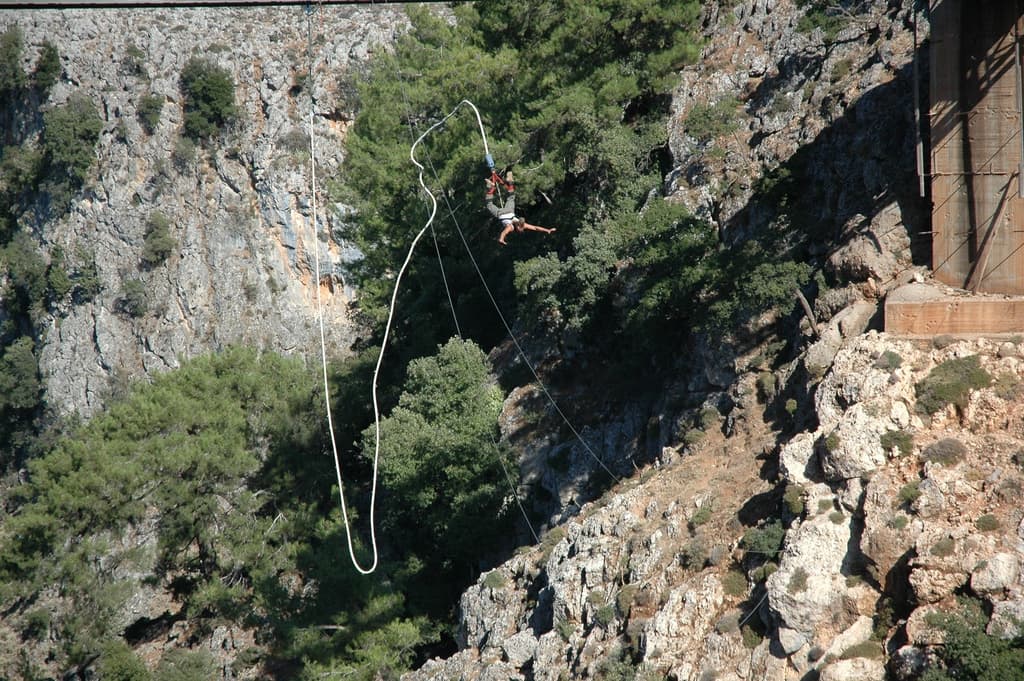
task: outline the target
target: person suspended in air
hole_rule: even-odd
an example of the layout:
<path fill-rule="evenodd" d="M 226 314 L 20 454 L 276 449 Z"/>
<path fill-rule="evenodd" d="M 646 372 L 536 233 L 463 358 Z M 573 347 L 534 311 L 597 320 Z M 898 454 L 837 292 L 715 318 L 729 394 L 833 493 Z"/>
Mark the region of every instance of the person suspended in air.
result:
<path fill-rule="evenodd" d="M 523 218 L 516 215 L 515 210 L 515 189 L 511 172 L 507 173 L 503 180 L 496 172 L 492 172 L 491 176 L 485 179 L 486 189 L 486 205 L 489 212 L 501 222 L 502 230 L 497 240 L 501 245 L 506 245 L 506 238 L 513 230 L 518 232 L 533 231 L 549 234 L 557 230 L 527 223 Z M 499 207 L 495 203 L 495 193 L 499 182 L 508 194 L 506 201 Z"/>

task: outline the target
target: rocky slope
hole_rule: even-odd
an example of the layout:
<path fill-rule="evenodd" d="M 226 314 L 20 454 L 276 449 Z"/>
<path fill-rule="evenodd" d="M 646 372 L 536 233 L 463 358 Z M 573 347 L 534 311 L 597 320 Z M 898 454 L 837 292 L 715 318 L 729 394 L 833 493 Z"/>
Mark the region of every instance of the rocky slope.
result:
<path fill-rule="evenodd" d="M 93 176 L 66 218 L 31 225 L 46 253 L 59 245 L 75 265 L 93 253 L 102 290 L 92 302 L 65 305 L 48 321 L 40 361 L 48 403 L 60 412 L 92 413 L 126 379 L 177 366 L 180 359 L 233 343 L 244 343 L 288 353 L 312 353 L 317 344 L 313 249 L 320 249 L 323 296 L 332 352 L 346 352 L 354 335 L 346 307 L 354 293 L 344 280 L 345 263 L 358 256 L 341 236 L 344 206 L 321 206 L 316 234 L 311 223 L 307 129 L 312 95 L 321 187 L 339 167 L 354 105 L 346 82 L 375 49 L 390 43 L 407 20 L 399 9 L 384 7 L 361 9 L 331 7 L 313 15 L 313 78 L 308 78 L 308 25 L 302 8 L 7 11 L 0 18 L 5 26 L 17 24 L 25 34 L 25 68 L 30 68 L 43 41 L 50 40 L 60 51 L 63 73 L 44 106 L 59 105 L 75 93 L 85 93 L 98 107 L 104 119 Z M 232 73 L 239 115 L 234 125 L 208 150 L 181 141 L 182 97 L 178 77 L 191 56 L 203 57 Z M 140 262 L 147 222 L 155 212 L 168 218 L 175 246 L 166 263 L 147 269 Z M 149 307 L 141 317 L 123 313 L 120 303 L 126 281 L 142 281 Z M 147 95 L 163 102 L 158 123 L 150 135 L 138 119 L 140 104 Z"/>
<path fill-rule="evenodd" d="M 709 418 L 699 415 L 700 430 L 678 428 L 656 464 L 620 484 L 541 541 L 481 578 L 461 599 L 460 652 L 428 663 L 405 680 L 627 678 L 686 680 L 815 679 L 838 681 L 916 678 L 933 660 L 944 635 L 929 614 L 956 610 L 958 596 L 980 600 L 992 635 L 1011 637 L 1018 632 L 1023 594 L 1024 516 L 1017 503 L 1022 481 L 1020 385 L 1024 377 L 1019 340 L 898 339 L 880 332 L 880 309 L 886 291 L 926 274 L 926 206 L 917 195 L 913 144 L 913 16 L 898 3 L 868 2 L 829 39 L 789 0 L 754 0 L 707 9 L 707 44 L 700 63 L 683 71 L 669 133 L 677 168 L 667 179 L 666 194 L 715 223 L 727 241 L 777 220 L 814 231 L 832 246 L 810 246 L 826 281 L 813 304 L 816 330 L 805 321 L 798 352 L 786 354 L 770 339 L 713 355 L 702 377 L 688 377 L 687 388 L 710 392 L 706 403 L 732 406 Z M 988 374 L 956 404 L 935 407 L 927 383 L 970 356 Z M 724 113 L 711 133 L 690 121 L 711 109 Z M 665 413 L 665 421 L 686 423 L 687 414 Z"/>
<path fill-rule="evenodd" d="M 1017 340 L 909 341 L 878 333 L 878 311 L 887 290 L 923 273 L 918 234 L 927 229 L 913 173 L 912 18 L 900 2 L 869 1 L 829 39 L 792 0 L 708 3 L 702 61 L 682 71 L 668 133 L 676 168 L 666 179 L 666 195 L 716 224 L 726 242 L 780 220 L 804 229 L 824 284 L 813 302 L 817 328 L 791 329 L 786 351 L 767 320 L 756 343 L 702 349 L 703 371 L 680 377 L 678 391 L 705 399 L 697 412 L 663 405 L 624 410 L 589 433 L 622 480 L 601 498 L 578 507 L 575 493 L 594 466 L 584 449 L 544 436 L 525 416 L 538 391 L 528 386 L 513 392 L 501 416 L 503 435 L 521 451 L 525 481 L 558 501 L 542 540 L 481 577 L 460 600 L 459 652 L 445 660 L 432 660 L 406 679 L 668 678 L 691 681 L 742 679 L 913 679 L 943 640 L 928 613 L 951 610 L 958 595 L 972 595 L 985 603 L 990 634 L 1011 635 L 1024 613 L 1024 528 L 1019 503 L 1024 430 L 1019 398 L 1024 369 Z M 62 411 L 93 412 L 118 378 L 171 367 L 182 357 L 240 340 L 287 352 L 306 352 L 315 341 L 311 249 L 319 248 L 332 276 L 323 282 L 336 349 L 347 346 L 345 261 L 354 256 L 342 240 L 343 207 L 331 207 L 317 239 L 311 225 L 302 129 L 312 87 L 325 176 L 338 167 L 350 111 L 344 76 L 404 24 L 398 12 L 378 7 L 366 11 L 333 9 L 315 19 L 315 82 L 304 83 L 306 18 L 295 10 L 191 10 L 132 12 L 8 12 L 26 32 L 28 64 L 45 37 L 59 44 L 64 72 L 49 102 L 63 102 L 75 89 L 94 93 L 106 119 L 96 176 L 67 219 L 35 226 L 42 245 L 94 251 L 103 289 L 95 301 L 62 309 L 51 321 L 42 360 L 50 403 Z M 182 116 L 177 74 L 193 52 L 211 59 L 234 73 L 242 118 L 216 149 L 185 154 L 178 144 Z M 972 356 L 994 380 L 929 416 L 917 385 L 950 360 Z M 137 268 L 147 220 L 155 209 L 170 217 L 177 246 L 165 266 Z M 118 301 L 128 279 L 142 279 L 155 303 L 141 319 L 123 314 Z M 149 135 L 135 117 L 141 95 L 164 97 L 161 124 Z M 205 641 L 226 665 L 244 643 L 239 632 L 218 629 Z M 724 114 L 712 130 L 693 124 L 709 108 Z M 657 461 L 627 476 L 634 459 Z"/>

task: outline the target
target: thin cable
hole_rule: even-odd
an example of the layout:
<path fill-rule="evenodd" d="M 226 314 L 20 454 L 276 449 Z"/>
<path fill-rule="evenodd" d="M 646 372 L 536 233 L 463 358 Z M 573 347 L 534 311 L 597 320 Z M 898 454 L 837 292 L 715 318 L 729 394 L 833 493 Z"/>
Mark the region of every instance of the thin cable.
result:
<path fill-rule="evenodd" d="M 374 457 L 369 512 L 370 541 L 372 552 L 372 564 L 367 568 L 362 567 L 355 554 L 352 532 L 344 492 L 340 460 L 333 422 L 328 374 L 324 318 L 321 291 L 321 271 L 319 253 L 316 171 L 316 152 L 314 122 L 314 106 L 312 82 L 312 45 L 312 12 L 307 8 L 310 103 L 309 120 L 311 202 L 311 210 L 314 239 L 313 243 L 317 314 L 321 355 L 322 375 L 327 421 L 339 495 L 349 554 L 352 562 L 357 571 L 365 575 L 371 574 L 375 570 L 378 563 L 378 551 L 375 532 L 375 514 L 378 468 L 378 460 Z"/>
<path fill-rule="evenodd" d="M 536 371 L 509 325 L 489 287 L 455 216 L 449 205 L 450 215 L 462 242 L 492 304 L 518 352 L 550 403 L 575 436 L 582 444 L 591 457 L 617 482 L 621 482 L 621 478 L 611 471 L 603 461 L 583 438 L 566 416 L 552 396 Z M 475 113 L 483 142 L 486 158 L 491 158 L 486 135 L 479 112 L 473 103 L 464 99 L 446 116 L 425 131 L 410 149 L 410 158 L 419 170 L 419 183 L 429 196 L 433 207 L 430 219 L 432 223 L 437 209 L 437 200 L 427 186 L 423 178 L 424 167 L 417 159 L 415 155 L 416 148 L 427 134 L 444 123 L 455 114 L 463 104 L 468 105 Z M 435 179 L 439 180 L 435 172 Z"/>

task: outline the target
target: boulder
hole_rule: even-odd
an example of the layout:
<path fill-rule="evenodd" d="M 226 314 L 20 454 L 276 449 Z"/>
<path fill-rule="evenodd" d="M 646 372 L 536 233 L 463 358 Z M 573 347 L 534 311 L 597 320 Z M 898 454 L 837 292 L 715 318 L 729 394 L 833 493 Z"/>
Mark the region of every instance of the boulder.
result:
<path fill-rule="evenodd" d="M 1015 554 L 1003 552 L 994 555 L 978 564 L 971 574 L 970 580 L 971 590 L 980 595 L 991 595 L 1000 594 L 1017 585 L 1020 575 L 1020 558 Z"/>
<path fill-rule="evenodd" d="M 821 469 L 826 479 L 834 481 L 860 477 L 871 473 L 887 460 L 886 453 L 881 444 L 881 436 L 891 429 L 887 418 L 879 418 L 871 415 L 863 404 L 857 403 L 843 413 L 837 425 L 825 438 L 825 445 L 821 451 Z"/>
<path fill-rule="evenodd" d="M 842 659 L 825 666 L 820 670 L 819 681 L 878 681 L 885 678 L 885 664 L 881 658 L 861 658 Z"/>

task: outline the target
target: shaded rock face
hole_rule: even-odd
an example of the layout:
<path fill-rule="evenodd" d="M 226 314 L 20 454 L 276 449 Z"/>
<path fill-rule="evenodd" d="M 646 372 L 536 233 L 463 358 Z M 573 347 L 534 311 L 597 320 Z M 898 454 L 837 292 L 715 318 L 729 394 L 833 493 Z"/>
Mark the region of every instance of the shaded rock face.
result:
<path fill-rule="evenodd" d="M 355 333 L 347 308 L 355 293 L 345 280 L 346 263 L 360 256 L 343 238 L 344 207 L 318 203 L 315 229 L 310 189 L 308 128 L 311 108 L 320 187 L 340 168 L 345 135 L 354 115 L 348 85 L 355 69 L 406 25 L 405 15 L 392 8 L 331 8 L 313 17 L 312 78 L 309 71 L 306 17 L 301 8 L 6 11 L 5 24 L 18 24 L 24 32 L 27 65 L 45 39 L 60 51 L 63 73 L 44 106 L 58 105 L 77 92 L 93 100 L 104 121 L 92 174 L 67 216 L 54 222 L 43 215 L 25 217 L 47 253 L 60 246 L 73 266 L 94 257 L 101 291 L 90 302 L 64 304 L 44 327 L 40 363 L 50 405 L 60 412 L 92 413 L 127 379 L 178 366 L 180 360 L 237 342 L 286 353 L 311 354 L 318 342 L 316 296 L 320 290 L 330 352 L 346 352 Z M 207 145 L 194 145 L 182 139 L 183 99 L 179 83 L 182 66 L 194 55 L 228 71 L 234 80 L 238 118 Z M 148 266 L 142 260 L 147 224 L 157 212 L 167 219 L 174 246 L 165 262 Z M 129 315 L 122 304 L 126 282 L 136 280 L 145 289 L 145 313 Z M 140 106 L 145 97 L 163 103 L 151 132 L 140 121 Z"/>

